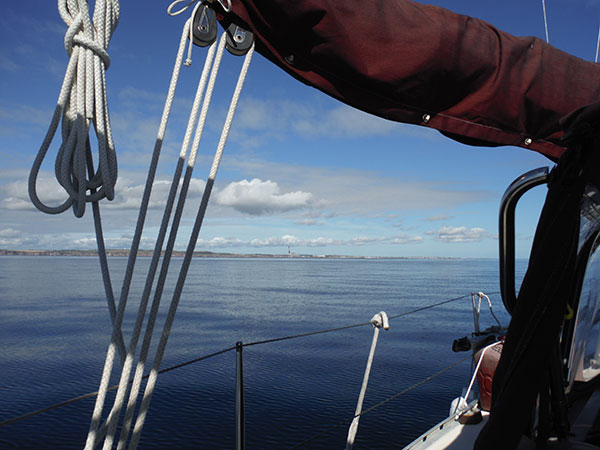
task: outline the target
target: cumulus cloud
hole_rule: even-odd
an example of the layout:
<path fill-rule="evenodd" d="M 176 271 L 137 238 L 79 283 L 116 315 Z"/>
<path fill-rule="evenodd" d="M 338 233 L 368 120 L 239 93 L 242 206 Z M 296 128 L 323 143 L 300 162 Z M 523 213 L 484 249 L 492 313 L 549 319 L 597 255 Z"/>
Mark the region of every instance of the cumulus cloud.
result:
<path fill-rule="evenodd" d="M 238 211 L 252 215 L 256 215 L 269 214 L 307 208 L 313 204 L 313 196 L 310 192 L 297 191 L 285 193 L 280 193 L 280 189 L 277 183 L 269 180 L 265 181 L 256 178 L 249 181 L 244 179 L 238 182 L 232 182 L 215 195 L 215 201 L 218 205 L 231 207 Z"/>
<path fill-rule="evenodd" d="M 108 209 L 129 210 L 139 210 L 144 189 L 144 184 L 137 184 L 126 178 L 119 178 L 115 190 L 116 194 L 113 201 L 103 201 L 103 207 Z M 30 200 L 26 181 L 16 181 L 0 186 L 0 208 L 11 210 L 35 210 Z M 63 188 L 51 177 L 40 177 L 37 182 L 37 190 L 39 198 L 46 204 L 53 206 L 62 204 L 66 200 L 67 195 Z M 164 207 L 167 199 L 171 184 L 170 180 L 159 179 L 154 182 L 149 208 L 155 209 Z M 204 190 L 205 181 L 192 178 L 189 185 L 188 198 L 195 198 L 201 196 Z"/>
<path fill-rule="evenodd" d="M 445 226 L 436 231 L 430 231 L 425 234 L 433 236 L 435 240 L 442 242 L 453 243 L 478 242 L 484 239 L 494 237 L 488 232 L 482 228 L 477 227 L 468 229 L 465 225 L 461 227 Z"/>
<path fill-rule="evenodd" d="M 15 181 L 0 186 L 0 208 L 11 210 L 31 210 L 35 209 L 29 197 L 27 181 Z M 38 178 L 37 187 L 37 192 L 39 197 L 44 203 L 52 205 L 59 205 L 63 203 L 67 197 L 64 189 L 53 179 L 48 177 Z"/>

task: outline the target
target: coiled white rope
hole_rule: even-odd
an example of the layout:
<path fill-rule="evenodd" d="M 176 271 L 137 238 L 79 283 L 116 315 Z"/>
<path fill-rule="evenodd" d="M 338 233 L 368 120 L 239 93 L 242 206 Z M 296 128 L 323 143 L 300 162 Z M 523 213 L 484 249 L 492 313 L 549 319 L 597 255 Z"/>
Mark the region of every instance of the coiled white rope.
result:
<path fill-rule="evenodd" d="M 118 0 L 97 0 L 91 21 L 88 2 L 84 0 L 58 0 L 59 14 L 68 27 L 64 40 L 65 48 L 70 58 L 50 126 L 33 164 L 29 179 L 29 193 L 32 203 L 40 210 L 49 214 L 60 214 L 73 205 L 75 216 L 83 216 L 86 202 L 92 202 L 97 244 L 105 290 L 111 319 L 114 323 L 116 316 L 116 307 L 107 263 L 98 201 L 105 197 L 112 200 L 117 176 L 116 155 L 110 125 L 106 96 L 105 71 L 110 63 L 107 48 L 119 21 L 120 9 Z M 39 172 L 62 117 L 62 143 L 58 151 L 55 164 L 55 176 L 67 193 L 67 199 L 60 206 L 48 206 L 38 198 L 36 186 Z M 90 125 L 94 126 L 97 138 L 99 169 L 95 173 L 89 136 Z M 116 342 L 122 363 L 125 357 L 125 347 L 121 333 L 116 336 Z"/>
<path fill-rule="evenodd" d="M 59 0 L 58 7 L 61 17 L 68 27 L 65 37 L 65 48 L 70 58 L 50 126 L 34 162 L 29 179 L 29 195 L 34 205 L 43 212 L 58 215 L 73 205 L 75 217 L 83 217 L 86 202 L 95 202 L 105 197 L 112 201 L 117 177 L 117 164 L 106 99 L 105 71 L 111 63 L 107 50 L 113 32 L 118 24 L 120 12 L 118 0 L 97 0 L 92 20 L 90 19 L 88 2 L 84 0 Z M 55 166 L 56 179 L 68 194 L 67 198 L 60 206 L 49 206 L 42 202 L 37 195 L 36 183 L 40 168 L 56 132 L 62 115 L 62 143 L 58 151 Z M 94 175 L 91 164 L 91 148 L 89 134 L 90 124 L 94 127 L 97 138 L 99 168 Z"/>

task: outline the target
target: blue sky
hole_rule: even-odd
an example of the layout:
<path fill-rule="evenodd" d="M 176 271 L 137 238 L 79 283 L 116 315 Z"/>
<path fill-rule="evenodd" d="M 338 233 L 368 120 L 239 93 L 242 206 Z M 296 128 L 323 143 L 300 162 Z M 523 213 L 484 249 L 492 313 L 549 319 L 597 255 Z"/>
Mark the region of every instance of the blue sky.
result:
<path fill-rule="evenodd" d="M 472 148 L 454 142 L 429 129 L 388 122 L 349 108 L 296 81 L 257 54 L 253 60 L 196 250 L 249 253 L 287 253 L 289 244 L 295 253 L 399 256 L 497 257 L 497 213 L 499 201 L 506 186 L 522 172 L 551 163 L 535 153 L 517 148 Z M 49 125 L 68 59 L 62 43 L 66 27 L 58 15 L 55 1 L 6 2 L 0 21 L 0 216 L 0 248 L 19 249 L 96 248 L 90 208 L 82 219 L 76 219 L 70 211 L 57 216 L 48 216 L 31 207 L 27 192 L 28 172 Z M 108 248 L 129 248 L 138 206 L 185 15 L 170 17 L 165 13 L 168 2 L 129 1 L 121 3 L 121 20 L 109 48 L 112 62 L 107 74 L 109 104 L 119 163 L 117 195 L 113 202 L 101 201 Z M 142 247 L 152 249 L 166 194 L 205 53 L 195 47 L 192 68 L 184 68 L 162 154 Z M 547 0 L 550 44 L 589 61 L 594 59 L 600 14 L 600 0 Z M 226 54 L 223 62 L 177 246 L 184 249 L 241 60 Z M 429 2 L 485 20 L 512 34 L 545 36 L 541 1 L 440 0 Z M 518 209 L 518 256 L 526 257 L 545 188 L 537 188 Z M 41 173 L 40 187 L 49 201 L 58 203 L 63 195 L 52 177 L 58 141 L 56 137 Z"/>

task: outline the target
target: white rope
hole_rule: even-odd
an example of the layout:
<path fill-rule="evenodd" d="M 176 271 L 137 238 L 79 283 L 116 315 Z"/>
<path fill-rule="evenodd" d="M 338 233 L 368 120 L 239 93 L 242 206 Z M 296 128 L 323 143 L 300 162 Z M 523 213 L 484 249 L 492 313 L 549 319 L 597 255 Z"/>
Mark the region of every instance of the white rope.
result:
<path fill-rule="evenodd" d="M 493 347 L 502 343 L 504 341 L 497 341 L 485 347 L 484 348 L 481 354 L 465 394 L 456 405 L 455 410 L 450 413 L 458 416 L 462 411 L 466 407 L 469 396 L 478 372 L 482 361 L 484 356 L 488 349 Z"/>
<path fill-rule="evenodd" d="M 597 46 L 595 56 L 595 58 L 594 62 L 598 63 L 598 59 L 600 47 L 600 26 L 599 26 L 597 42 Z"/>
<path fill-rule="evenodd" d="M 221 159 L 223 151 L 229 135 L 230 129 L 254 50 L 253 44 L 245 57 L 232 98 L 228 112 L 206 184 L 202 199 L 191 234 L 170 305 L 156 353 L 152 368 L 148 378 L 139 412 L 135 423 L 129 448 L 133 450 L 137 448 L 157 378 L 160 367 L 182 291 L 198 237 L 203 221 L 212 189 Z M 195 163 L 195 155 L 191 154 L 187 165 Z M 219 43 L 219 50 L 224 44 L 224 34 Z M 180 205 L 178 203 L 178 215 Z"/>
<path fill-rule="evenodd" d="M 104 448 L 111 448 L 114 438 L 119 416 L 129 385 L 130 375 L 145 315 L 164 241 L 168 227 L 185 159 L 186 159 L 204 91 L 207 83 L 209 72 L 215 53 L 215 45 L 211 45 L 207 54 L 205 64 L 198 85 L 175 172 L 173 178 L 161 225 L 147 277 L 125 364 L 121 373 L 118 391 L 111 411 L 107 420 L 107 434 L 104 444 Z M 147 326 L 146 334 L 150 339 L 144 339 L 138 365 L 143 370 L 150 343 L 152 331 L 157 314 L 163 288 L 160 293 L 155 296 Z M 131 397 L 135 399 L 139 391 L 142 373 L 138 374 L 136 369 L 136 377 L 132 386 Z M 129 417 L 126 417 L 122 432 L 126 439 L 134 408 L 128 409 Z M 185 199 L 188 190 L 183 188 L 179 197 Z M 210 102 L 211 91 L 206 93 L 205 104 Z M 172 253 L 172 249 L 167 251 L 163 260 L 163 268 L 167 257 Z M 161 277 L 158 282 L 159 286 L 163 285 L 165 280 Z M 176 231 L 178 227 L 173 224 L 172 229 Z"/>
<path fill-rule="evenodd" d="M 192 4 L 198 3 L 198 5 L 202 5 L 204 3 L 213 3 L 213 0 L 175 0 L 168 6 L 167 10 L 167 14 L 171 16 L 176 16 L 182 13 L 188 9 Z M 232 8 L 231 0 L 216 0 L 225 12 L 231 12 Z M 187 1 L 187 3 L 176 10 L 173 9 L 179 5 Z"/>
<path fill-rule="evenodd" d="M 209 81 L 193 141 L 192 147 L 175 214 L 156 289 L 145 333 L 143 342 L 132 385 L 118 447 L 120 449 L 125 447 L 135 408 L 141 384 L 155 324 L 171 257 L 189 186 L 197 152 L 204 127 L 215 84 L 216 79 L 224 49 L 224 40 L 219 46 L 211 72 Z M 206 63 L 200 84 L 203 90 L 206 81 L 206 73 L 210 64 Z M 212 58 L 216 45 L 212 45 L 209 50 L 208 62 Z M 186 134 L 185 145 L 189 145 L 189 134 Z M 179 162 L 184 163 L 181 155 Z"/>
<path fill-rule="evenodd" d="M 182 34 L 169 88 L 162 115 L 147 178 L 131 248 L 122 288 L 115 322 L 113 328 L 113 334 L 109 345 L 96 401 L 85 448 L 89 450 L 93 448 L 94 444 L 97 439 L 98 427 L 108 387 L 114 360 L 117 336 L 121 333 L 121 328 L 131 282 L 149 203 L 151 193 L 160 154 L 172 105 L 182 63 L 188 31 L 187 26 L 185 26 Z"/>
<path fill-rule="evenodd" d="M 546 42 L 549 43 L 549 39 L 548 26 L 547 20 L 546 7 L 545 0 L 542 0 L 543 14 L 544 18 L 545 32 L 546 38 Z"/>
<path fill-rule="evenodd" d="M 118 25 L 120 12 L 118 0 L 97 0 L 91 21 L 87 0 L 59 0 L 58 7 L 61 17 L 68 27 L 64 40 L 65 48 L 70 57 L 51 123 L 33 164 L 29 179 L 29 193 L 32 203 L 41 211 L 50 214 L 60 214 L 73 205 L 75 216 L 80 217 L 84 214 L 86 201 L 92 202 L 97 244 L 108 307 L 113 324 L 116 317 L 116 307 L 107 262 L 98 201 L 105 197 L 112 200 L 117 176 L 116 155 L 110 125 L 106 96 L 105 71 L 111 63 L 107 51 L 112 34 Z M 55 169 L 57 180 L 67 192 L 68 197 L 60 206 L 48 206 L 40 200 L 37 194 L 37 180 L 41 166 L 62 118 L 62 143 L 57 154 Z M 90 125 L 94 126 L 97 139 L 99 170 L 95 173 L 89 136 Z M 125 357 L 125 346 L 120 334 L 116 337 L 121 363 Z"/>
<path fill-rule="evenodd" d="M 70 58 L 50 126 L 33 164 L 29 180 L 29 195 L 34 205 L 40 210 L 49 214 L 58 214 L 73 206 L 76 217 L 83 216 L 86 202 L 95 202 L 105 197 L 111 201 L 114 197 L 114 188 L 117 177 L 117 164 L 106 99 L 105 72 L 111 62 L 107 50 L 112 34 L 118 23 L 120 10 L 118 0 L 97 0 L 92 22 L 86 0 L 59 0 L 58 7 L 61 17 L 68 27 L 65 37 L 65 48 Z M 62 142 L 56 158 L 55 171 L 57 179 L 69 196 L 60 206 L 49 206 L 40 200 L 37 194 L 36 184 L 40 168 L 56 132 L 62 115 Z M 86 168 L 90 144 L 89 133 L 90 125 L 94 126 L 97 138 L 99 167 L 97 173 L 87 178 Z"/>
<path fill-rule="evenodd" d="M 383 311 L 381 311 L 373 317 L 370 321 L 374 328 L 374 333 L 365 371 L 357 405 L 354 418 L 349 428 L 347 439 L 346 450 L 351 450 L 353 446 L 358 429 L 359 422 L 362 411 L 362 407 L 367 387 L 377 342 L 379 334 L 379 330 L 382 326 L 385 330 L 389 330 L 389 323 L 387 314 Z"/>

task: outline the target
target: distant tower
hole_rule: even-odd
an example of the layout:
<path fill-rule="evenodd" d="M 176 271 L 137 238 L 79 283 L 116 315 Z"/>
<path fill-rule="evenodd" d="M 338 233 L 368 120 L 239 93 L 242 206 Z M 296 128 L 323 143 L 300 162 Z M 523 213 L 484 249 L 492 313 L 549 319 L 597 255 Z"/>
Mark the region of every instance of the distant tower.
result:
<path fill-rule="evenodd" d="M 289 244 L 288 247 L 288 256 L 291 256 L 291 248 Z"/>

